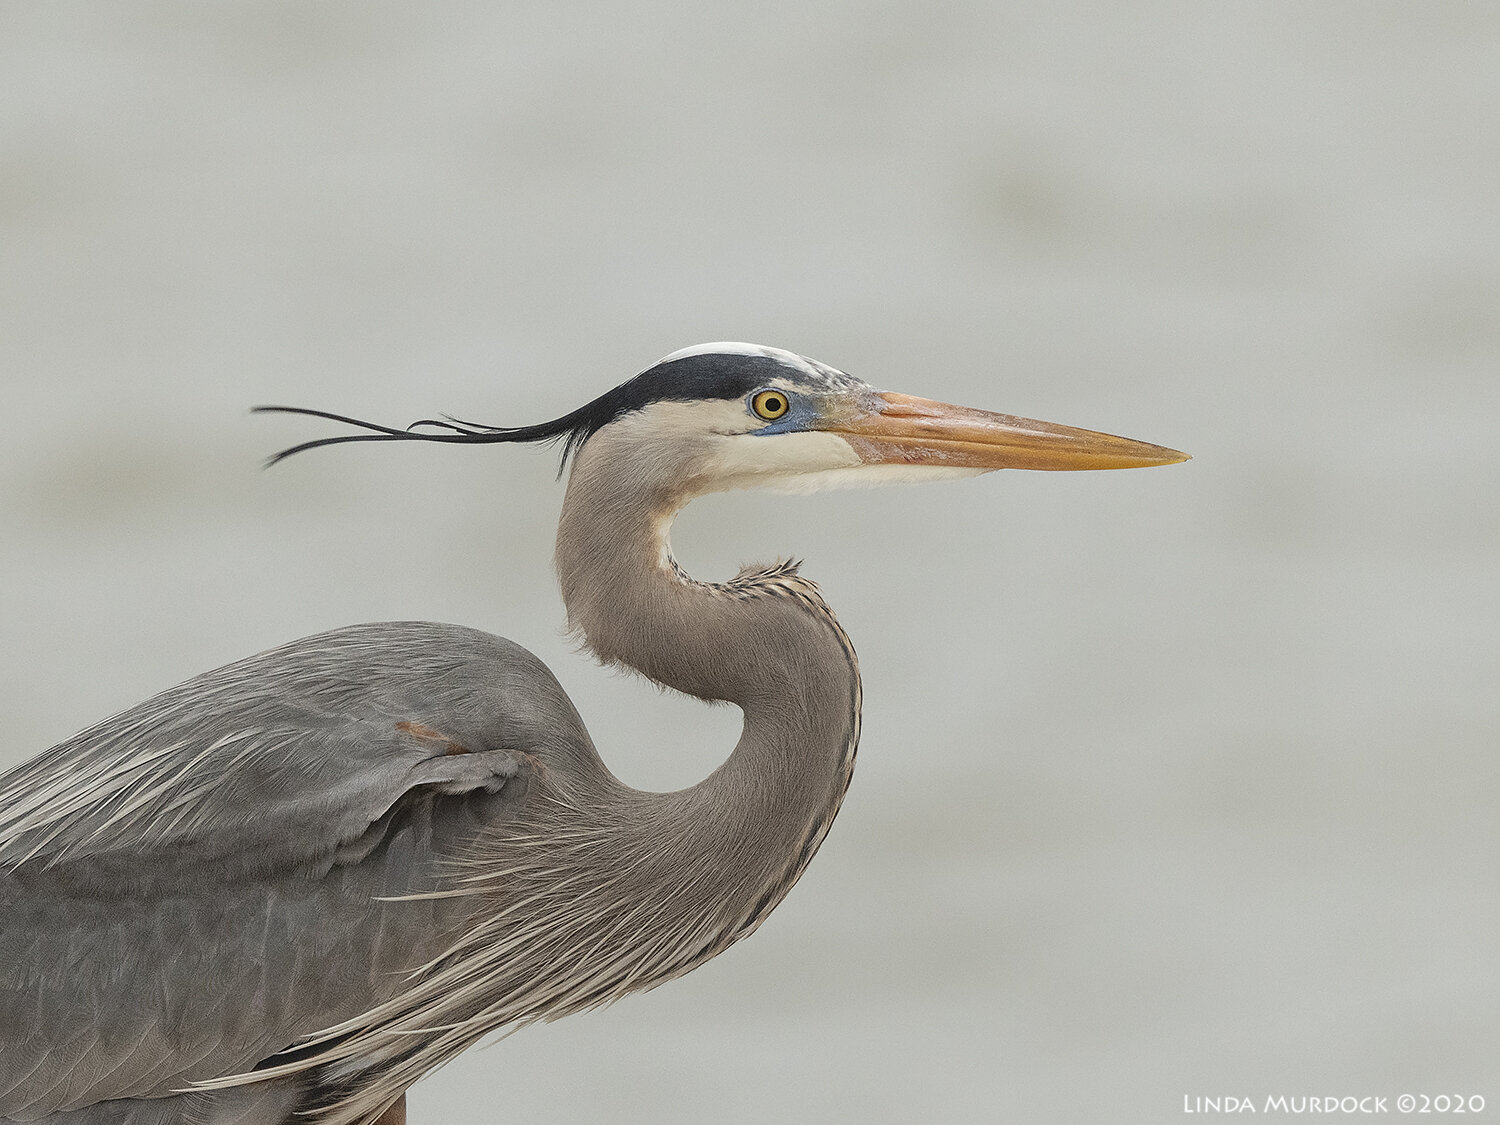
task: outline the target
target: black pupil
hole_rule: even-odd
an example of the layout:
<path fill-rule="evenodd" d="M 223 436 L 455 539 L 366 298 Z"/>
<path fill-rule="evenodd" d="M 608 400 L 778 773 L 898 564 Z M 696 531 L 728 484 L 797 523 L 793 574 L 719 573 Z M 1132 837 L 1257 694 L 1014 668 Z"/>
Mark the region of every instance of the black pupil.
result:
<path fill-rule="evenodd" d="M 773 414 L 779 413 L 784 409 L 784 405 L 782 401 L 778 396 L 770 395 L 765 398 L 763 402 L 763 406 L 766 412 Z"/>

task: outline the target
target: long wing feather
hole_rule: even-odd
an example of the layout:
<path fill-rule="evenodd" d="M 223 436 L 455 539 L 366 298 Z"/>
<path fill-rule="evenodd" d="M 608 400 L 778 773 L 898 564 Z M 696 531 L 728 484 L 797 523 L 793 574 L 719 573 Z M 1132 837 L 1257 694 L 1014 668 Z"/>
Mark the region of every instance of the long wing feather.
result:
<path fill-rule="evenodd" d="M 560 737 L 588 743 L 576 714 L 545 666 L 511 642 L 454 626 L 390 622 L 324 633 L 198 677 L 91 728 L 0 778 L 0 1118 L 68 1109 L 111 1098 L 161 1096 L 195 1081 L 248 1069 L 303 1037 L 390 998 L 411 967 L 437 954 L 458 921 L 454 899 L 387 900 L 443 886 L 446 860 L 485 827 L 510 817 L 525 793 L 526 749 Z"/>

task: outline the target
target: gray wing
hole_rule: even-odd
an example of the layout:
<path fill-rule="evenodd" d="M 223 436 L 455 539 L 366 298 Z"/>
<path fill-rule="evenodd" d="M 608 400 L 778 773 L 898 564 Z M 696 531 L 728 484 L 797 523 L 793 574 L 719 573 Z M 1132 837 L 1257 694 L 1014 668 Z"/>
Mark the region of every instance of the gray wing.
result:
<path fill-rule="evenodd" d="M 380 901 L 440 887 L 446 862 L 487 825 L 512 817 L 525 796 L 529 749 L 588 740 L 573 708 L 547 669 L 517 645 L 473 630 L 420 623 L 386 623 L 325 633 L 197 677 L 70 739 L 0 779 L 0 1117 L 29 1117 L 113 1098 L 160 1096 L 193 1081 L 246 1070 L 305 1036 L 390 997 L 410 969 L 440 952 L 460 919 L 454 899 Z"/>

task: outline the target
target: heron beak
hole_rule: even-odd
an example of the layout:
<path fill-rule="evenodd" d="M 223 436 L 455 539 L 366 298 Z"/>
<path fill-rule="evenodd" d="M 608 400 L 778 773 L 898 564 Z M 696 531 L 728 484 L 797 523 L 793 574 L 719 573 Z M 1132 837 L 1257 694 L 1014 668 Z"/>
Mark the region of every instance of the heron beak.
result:
<path fill-rule="evenodd" d="M 843 436 L 866 463 L 908 464 L 981 469 L 1085 470 L 1129 468 L 1170 464 L 1190 460 L 1188 455 L 1172 449 L 1102 433 L 892 393 L 881 393 L 875 410 L 833 422 L 826 428 Z"/>

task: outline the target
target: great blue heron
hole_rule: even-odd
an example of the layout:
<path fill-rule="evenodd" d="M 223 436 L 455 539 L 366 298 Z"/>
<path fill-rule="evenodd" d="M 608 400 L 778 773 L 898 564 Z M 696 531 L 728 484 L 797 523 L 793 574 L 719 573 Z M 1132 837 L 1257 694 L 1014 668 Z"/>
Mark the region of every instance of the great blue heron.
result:
<path fill-rule="evenodd" d="M 667 542 L 673 515 L 694 496 L 731 488 L 820 486 L 965 476 L 1000 468 L 1099 469 L 1178 463 L 1183 453 L 1126 439 L 878 391 L 850 375 L 775 348 L 716 343 L 680 351 L 557 421 L 509 430 L 448 421 L 400 431 L 297 408 L 372 431 L 308 442 L 287 452 L 348 440 L 562 441 L 571 468 L 555 558 L 569 621 L 596 654 L 679 691 L 741 707 L 744 731 L 729 758 L 701 783 L 673 793 L 637 792 L 612 776 L 558 682 L 534 656 L 509 641 L 460 626 L 407 622 L 358 625 L 310 637 L 196 677 L 91 728 L 0 778 L 0 1118 L 65 1125 L 272 1125 L 300 1120 L 335 1125 L 401 1120 L 406 1087 L 489 1032 L 598 1005 L 687 972 L 754 930 L 794 884 L 824 839 L 850 781 L 859 732 L 861 691 L 854 649 L 815 586 L 790 564 L 748 569 L 724 585 L 695 582 L 676 565 Z"/>

